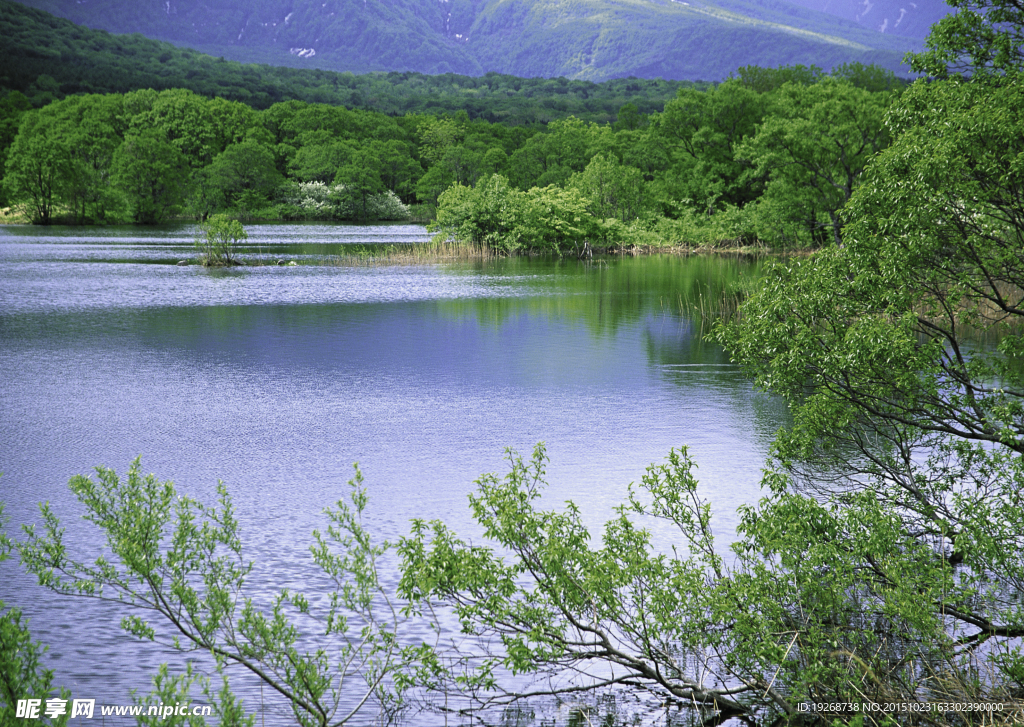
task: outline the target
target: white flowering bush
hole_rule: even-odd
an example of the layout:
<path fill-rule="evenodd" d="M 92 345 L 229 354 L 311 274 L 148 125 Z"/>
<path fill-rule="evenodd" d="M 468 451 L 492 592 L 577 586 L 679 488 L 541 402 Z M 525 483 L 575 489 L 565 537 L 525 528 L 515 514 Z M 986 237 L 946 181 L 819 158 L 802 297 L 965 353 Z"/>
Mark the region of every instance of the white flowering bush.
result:
<path fill-rule="evenodd" d="M 397 195 L 391 189 L 385 192 L 371 197 L 368 206 L 368 211 L 370 219 L 385 220 L 404 220 L 409 218 L 410 214 L 408 206 L 401 202 Z"/>
<path fill-rule="evenodd" d="M 346 187 L 342 184 L 329 185 L 319 181 L 295 183 L 287 188 L 283 198 L 284 203 L 294 206 L 297 218 L 312 220 L 340 220 L 357 218 L 352 198 L 346 192 Z M 371 197 L 367 207 L 367 218 L 379 220 L 401 220 L 408 219 L 410 215 L 408 206 L 402 203 L 393 191 L 388 190 L 384 193 Z"/>

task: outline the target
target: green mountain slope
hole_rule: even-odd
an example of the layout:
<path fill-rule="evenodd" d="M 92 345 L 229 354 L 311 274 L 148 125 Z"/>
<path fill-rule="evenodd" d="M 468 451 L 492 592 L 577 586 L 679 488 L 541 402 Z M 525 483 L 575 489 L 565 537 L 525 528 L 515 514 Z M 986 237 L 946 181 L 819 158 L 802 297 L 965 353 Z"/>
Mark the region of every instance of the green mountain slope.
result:
<path fill-rule="evenodd" d="M 197 0 L 23 0 L 27 4 L 81 24 L 118 33 L 139 33 L 237 60 L 360 72 L 379 70 L 478 75 L 490 71 L 529 77 L 564 77 L 596 80 L 628 76 L 720 80 L 742 65 L 814 64 L 827 68 L 840 62 L 859 61 L 898 70 L 903 53 L 916 47 L 916 41 L 877 33 L 860 25 L 775 0 L 551 0 L 222 0 L 215 4 Z"/>
<path fill-rule="evenodd" d="M 118 35 L 91 29 L 9 0 L 0 0 L 0 98 L 6 90 L 21 91 L 37 107 L 70 94 L 125 92 L 143 88 L 163 89 L 184 88 L 205 96 L 241 101 L 260 109 L 288 99 L 376 110 L 393 115 L 466 111 L 471 117 L 516 124 L 543 123 L 572 115 L 595 122 L 613 121 L 622 105 L 630 102 L 643 115 L 658 111 L 688 82 L 658 80 L 620 79 L 598 83 L 560 79 L 526 79 L 492 73 L 475 77 L 451 74 L 429 75 L 407 72 L 356 74 L 232 62 L 137 35 Z"/>
<path fill-rule="evenodd" d="M 928 35 L 931 26 L 952 10 L 943 0 L 871 0 L 867 3 L 862 0 L 790 0 L 795 4 L 803 8 L 825 12 L 837 17 L 853 21 L 867 28 L 884 33 L 922 40 Z"/>
<path fill-rule="evenodd" d="M 484 67 L 528 76 L 548 74 L 548 68 L 557 68 L 567 77 L 596 79 L 628 75 L 646 77 L 723 79 L 742 65 L 776 66 L 798 64 L 828 67 L 847 61 L 874 63 L 896 71 L 909 42 L 904 39 L 882 37 L 851 24 L 827 23 L 817 17 L 805 29 L 719 6 L 696 2 L 653 2 L 646 0 L 498 0 L 489 4 L 474 23 L 469 36 Z M 866 41 L 878 41 L 874 48 Z"/>

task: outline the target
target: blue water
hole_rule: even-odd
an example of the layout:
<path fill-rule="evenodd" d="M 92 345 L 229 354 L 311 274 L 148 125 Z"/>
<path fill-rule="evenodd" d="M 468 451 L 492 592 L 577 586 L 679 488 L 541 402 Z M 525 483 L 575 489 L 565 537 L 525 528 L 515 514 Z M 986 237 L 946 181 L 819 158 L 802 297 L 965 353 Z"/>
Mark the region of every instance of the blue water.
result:
<path fill-rule="evenodd" d="M 736 524 L 735 507 L 758 498 L 758 481 L 767 446 L 786 415 L 779 402 L 755 391 L 719 348 L 702 340 L 700 321 L 683 313 L 677 302 L 697 289 L 711 290 L 757 269 L 753 262 L 699 258 L 616 258 L 595 263 L 525 259 L 390 265 L 326 265 L 352 243 L 413 242 L 429 239 L 422 226 L 267 225 L 252 227 L 242 258 L 250 263 L 294 258 L 299 266 L 248 266 L 221 272 L 172 263 L 194 257 L 191 228 L 0 228 L 0 492 L 13 533 L 22 523 L 39 522 L 37 503 L 47 500 L 67 525 L 68 547 L 95 558 L 103 544 L 67 488 L 68 478 L 103 463 L 122 472 L 140 454 L 144 470 L 174 481 L 181 492 L 211 503 L 220 479 L 232 494 L 261 598 L 281 587 L 322 587 L 308 553 L 312 529 L 326 525 L 322 510 L 345 495 L 354 461 L 363 468 L 371 498 L 367 527 L 391 540 L 408 532 L 410 518 L 440 518 L 465 537 L 482 538 L 466 504 L 476 476 L 505 471 L 504 447 L 527 453 L 543 440 L 550 455 L 548 505 L 574 499 L 594 535 L 648 464 L 662 460 L 672 446 L 689 445 L 704 491 L 714 504 L 717 535 L 727 543 Z M 46 663 L 75 695 L 112 704 L 129 703 L 132 688 L 144 692 L 161 661 L 182 668 L 180 655 L 131 640 L 118 628 L 123 606 L 56 596 L 40 588 L 12 560 L 0 565 L 0 599 L 25 611 L 35 637 L 50 646 Z M 260 701 L 254 683 L 240 678 L 236 688 L 253 710 Z M 287 723 L 279 704 L 267 712 L 267 724 Z"/>

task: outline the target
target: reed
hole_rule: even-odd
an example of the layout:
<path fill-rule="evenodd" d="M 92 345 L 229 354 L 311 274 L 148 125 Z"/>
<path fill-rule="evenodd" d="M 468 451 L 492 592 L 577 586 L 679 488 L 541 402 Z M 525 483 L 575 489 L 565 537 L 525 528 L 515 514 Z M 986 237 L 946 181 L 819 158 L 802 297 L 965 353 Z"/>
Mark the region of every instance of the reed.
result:
<path fill-rule="evenodd" d="M 327 266 L 363 266 L 416 264 L 487 259 L 494 257 L 494 253 L 486 247 L 457 243 L 449 241 L 439 242 L 432 241 L 427 243 L 399 244 L 366 244 L 352 245 L 345 254 L 324 256 L 314 263 Z"/>
<path fill-rule="evenodd" d="M 716 290 L 709 286 L 696 285 L 694 290 L 689 288 L 678 294 L 675 304 L 681 314 L 699 320 L 702 333 L 716 322 L 722 320 L 731 320 L 741 315 L 740 309 L 743 303 L 752 292 L 757 283 L 754 279 L 743 279 L 724 288 Z"/>
<path fill-rule="evenodd" d="M 385 243 L 375 244 L 354 244 L 346 246 L 346 253 L 337 255 L 303 256 L 303 265 L 350 267 L 355 266 L 379 266 L 427 264 L 431 263 L 490 259 L 497 255 L 485 247 L 445 242 L 429 242 L 408 244 Z M 292 258 L 280 258 L 283 262 L 277 262 L 278 258 L 273 256 L 269 260 L 264 258 L 261 250 L 259 259 L 247 262 L 251 266 L 273 266 L 285 264 Z"/>

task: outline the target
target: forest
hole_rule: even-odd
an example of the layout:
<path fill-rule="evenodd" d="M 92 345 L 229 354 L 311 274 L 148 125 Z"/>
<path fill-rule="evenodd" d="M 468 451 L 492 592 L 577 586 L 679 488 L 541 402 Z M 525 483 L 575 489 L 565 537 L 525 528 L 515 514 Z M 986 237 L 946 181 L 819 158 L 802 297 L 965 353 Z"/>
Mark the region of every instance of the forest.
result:
<path fill-rule="evenodd" d="M 854 191 L 867 160 L 890 142 L 882 121 L 885 109 L 907 84 L 879 67 L 848 64 L 826 74 L 816 67 L 740 68 L 734 78 L 713 87 L 683 86 L 655 112 L 642 84 L 635 88 L 640 98 L 617 107 L 613 121 L 600 122 L 567 115 L 544 124 L 498 122 L 466 112 L 389 114 L 379 110 L 291 99 L 260 108 L 215 94 L 208 96 L 183 88 L 133 90 L 124 93 L 70 94 L 35 108 L 39 98 L 12 89 L 0 101 L 4 202 L 33 223 L 155 223 L 180 217 L 203 220 L 215 213 L 229 213 L 243 220 L 336 220 L 433 219 L 439 236 L 465 244 L 487 246 L 502 253 L 662 245 L 755 244 L 776 247 L 816 246 L 840 239 L 838 213 Z M 540 107 L 557 96 L 539 94 Z M 573 85 L 561 79 L 541 83 Z"/>

